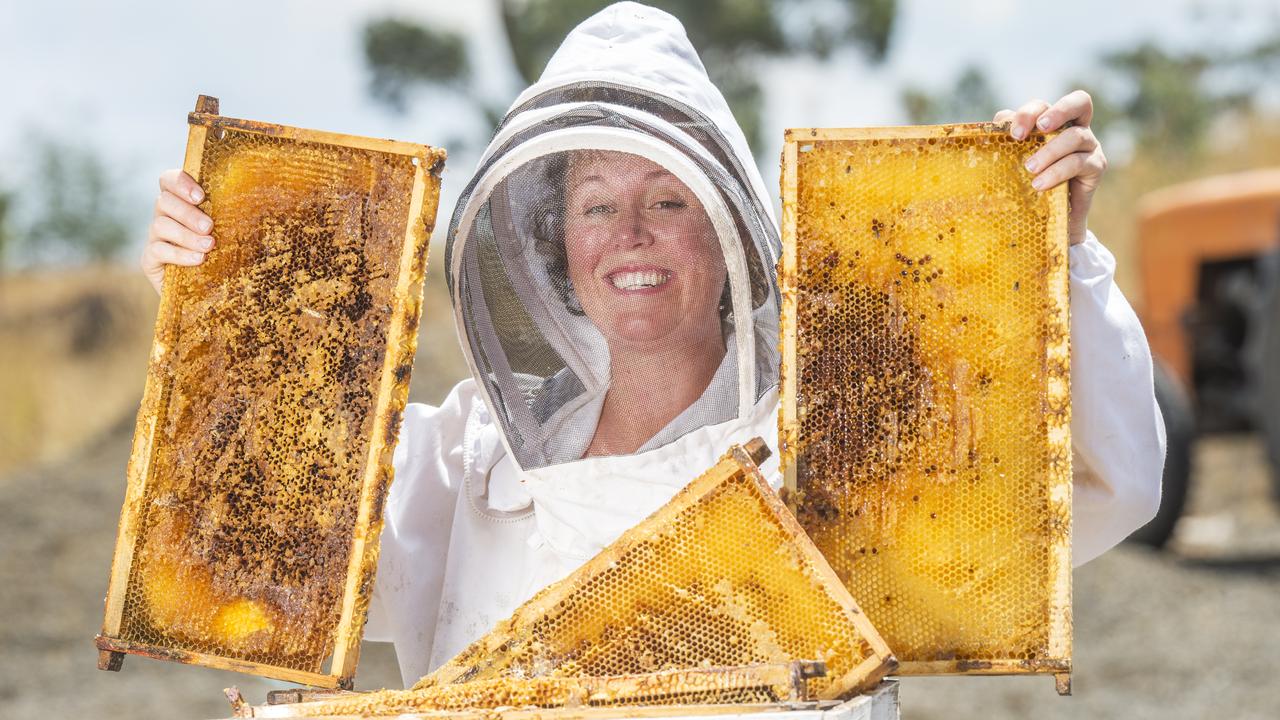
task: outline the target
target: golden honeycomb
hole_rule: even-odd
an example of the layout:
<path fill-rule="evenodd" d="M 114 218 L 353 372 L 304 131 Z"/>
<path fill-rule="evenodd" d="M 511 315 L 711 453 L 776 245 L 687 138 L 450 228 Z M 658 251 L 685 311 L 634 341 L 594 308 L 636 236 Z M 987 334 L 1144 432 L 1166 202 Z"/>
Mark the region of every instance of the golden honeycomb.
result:
<path fill-rule="evenodd" d="M 668 503 L 569 576 L 541 591 L 463 652 L 415 685 L 416 689 L 452 683 L 495 679 L 627 675 L 676 669 L 786 662 L 801 660 L 825 663 L 827 675 L 809 680 L 809 692 L 822 699 L 844 696 L 875 684 L 895 663 L 889 651 L 773 490 L 764 481 L 752 460 L 768 453 L 758 438 L 745 449 L 736 446 L 715 466 L 687 486 Z"/>
<path fill-rule="evenodd" d="M 1048 140 L 1042 134 L 1017 143 L 1002 126 L 982 125 L 868 130 L 789 130 L 784 158 L 782 461 L 797 518 L 901 661 L 903 672 L 1069 672 L 1070 415 L 1067 287 L 1066 186 L 1039 193 L 1022 163 Z"/>
<path fill-rule="evenodd" d="M 804 675 L 797 663 L 721 668 L 699 668 L 607 677 L 572 677 L 498 678 L 404 690 L 386 690 L 368 693 L 355 693 L 322 700 L 296 703 L 282 707 L 276 716 L 301 717 L 351 716 L 374 717 L 425 711 L 468 711 L 510 708 L 573 708 L 676 705 L 755 704 L 804 701 Z"/>
<path fill-rule="evenodd" d="M 274 126 L 194 112 L 186 167 L 208 193 L 203 208 L 214 220 L 215 247 L 200 267 L 167 269 L 143 406 L 140 411 L 101 648 L 207 664 L 210 657 L 236 660 L 232 669 L 321 673 L 326 658 L 357 643 L 377 553 L 376 539 L 415 347 L 427 243 L 436 208 L 441 150 Z M 325 678 L 286 677 L 326 684 Z"/>

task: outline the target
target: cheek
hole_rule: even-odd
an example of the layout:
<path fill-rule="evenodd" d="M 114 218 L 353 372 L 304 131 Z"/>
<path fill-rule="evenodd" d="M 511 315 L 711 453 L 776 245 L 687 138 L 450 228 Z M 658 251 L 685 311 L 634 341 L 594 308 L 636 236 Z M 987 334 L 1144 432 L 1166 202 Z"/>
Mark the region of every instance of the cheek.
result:
<path fill-rule="evenodd" d="M 601 267 L 605 253 L 605 244 L 600 241 L 601 235 L 600 228 L 584 227 L 566 228 L 565 237 L 565 246 L 567 274 L 579 304 L 589 318 L 599 322 L 608 302 L 605 292 L 596 276 Z"/>
<path fill-rule="evenodd" d="M 676 245 L 675 258 L 682 266 L 691 270 L 693 275 L 701 280 L 700 285 L 705 285 L 708 293 L 718 296 L 727 277 L 727 269 L 721 248 L 714 231 L 708 229 L 685 237 Z"/>
<path fill-rule="evenodd" d="M 567 264 L 570 278 L 574 280 L 592 275 L 599 260 L 599 251 L 591 240 L 591 233 L 570 226 L 566 228 L 564 239 Z"/>

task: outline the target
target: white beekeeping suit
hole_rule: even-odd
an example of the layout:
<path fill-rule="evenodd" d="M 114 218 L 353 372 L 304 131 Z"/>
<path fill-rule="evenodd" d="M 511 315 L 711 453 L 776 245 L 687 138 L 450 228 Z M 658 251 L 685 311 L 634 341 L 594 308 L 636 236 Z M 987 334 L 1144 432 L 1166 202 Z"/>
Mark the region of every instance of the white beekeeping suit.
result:
<path fill-rule="evenodd" d="M 381 556 L 366 638 L 394 642 L 406 686 L 452 657 L 541 588 L 567 574 L 656 509 L 734 444 L 757 436 L 776 444 L 779 298 L 773 269 L 779 252 L 777 224 L 746 140 L 675 17 L 635 3 L 618 3 L 590 18 L 570 33 L 537 82 L 517 98 L 486 151 L 451 220 L 445 259 L 459 335 L 474 377 L 458 384 L 440 407 L 408 406 L 395 455 L 395 478 L 386 507 Z M 660 176 L 690 197 L 723 277 L 716 343 L 723 342 L 723 356 L 701 395 L 633 454 L 586 456 L 610 385 L 612 348 L 585 310 L 584 292 L 569 285 L 556 248 L 566 234 L 564 185 L 571 165 L 591 167 L 583 158 L 607 158 L 619 175 Z M 1076 451 L 1074 556 L 1078 565 L 1112 546 L 1154 514 L 1163 457 L 1163 428 L 1151 391 L 1151 356 L 1133 313 L 1113 283 L 1114 259 L 1092 236 L 1071 251 L 1074 431 Z M 640 292 L 666 278 L 662 270 L 636 269 L 627 277 Z M 776 458 L 761 469 L 780 485 Z"/>

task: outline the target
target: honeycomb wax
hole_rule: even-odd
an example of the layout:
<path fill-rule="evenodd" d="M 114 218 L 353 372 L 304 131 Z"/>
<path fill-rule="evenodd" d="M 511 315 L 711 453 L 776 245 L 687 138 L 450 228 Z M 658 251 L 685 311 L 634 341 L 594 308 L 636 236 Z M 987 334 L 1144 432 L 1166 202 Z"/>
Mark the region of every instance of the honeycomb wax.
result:
<path fill-rule="evenodd" d="M 356 715 L 364 717 L 394 716 L 404 713 L 442 711 L 459 712 L 525 708 L 556 709 L 564 708 L 736 704 L 765 704 L 804 701 L 803 680 L 821 667 L 802 663 L 785 663 L 719 668 L 696 668 L 617 676 L 537 677 L 504 677 L 430 686 L 408 690 L 387 690 L 295 704 L 288 708 L 288 717 L 323 717 Z"/>
<path fill-rule="evenodd" d="M 206 191 L 202 209 L 212 217 L 215 244 L 200 266 L 166 268 L 148 375 L 138 419 L 99 649 L 99 667 L 119 670 L 119 653 L 134 653 L 331 687 L 350 684 L 377 557 L 377 540 L 416 343 L 427 244 L 435 214 L 443 152 L 429 147 L 273 125 L 216 115 L 216 101 L 203 97 L 191 116 L 186 169 Z"/>
<path fill-rule="evenodd" d="M 872 686 L 896 663 L 884 643 L 747 455 L 738 447 L 655 512 L 571 575 L 541 591 L 490 632 L 416 685 L 419 689 L 441 684 L 508 677 L 561 677 L 623 675 L 689 668 L 803 661 L 824 662 L 827 675 L 809 680 L 809 691 L 817 698 L 842 697 Z"/>
<path fill-rule="evenodd" d="M 1018 143 L 1002 128 L 988 125 L 854 130 L 793 130 L 788 134 L 784 190 L 782 460 L 798 519 L 903 664 L 903 672 L 1062 670 L 1069 667 L 1070 414 L 1065 186 L 1043 194 L 1031 187 L 1023 162 L 1047 141 L 1043 134 Z"/>

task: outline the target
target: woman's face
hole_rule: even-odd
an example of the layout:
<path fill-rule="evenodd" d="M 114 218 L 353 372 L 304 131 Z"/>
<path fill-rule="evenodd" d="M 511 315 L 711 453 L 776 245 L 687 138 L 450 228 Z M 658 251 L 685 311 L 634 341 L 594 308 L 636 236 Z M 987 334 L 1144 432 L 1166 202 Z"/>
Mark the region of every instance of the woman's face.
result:
<path fill-rule="evenodd" d="M 702 204 L 688 187 L 656 163 L 623 152 L 574 153 L 569 162 L 566 187 L 565 242 L 569 275 L 584 312 L 614 346 L 618 344 L 653 348 L 655 343 L 720 342 L 719 301 L 726 281 L 727 271 L 717 236 Z"/>

